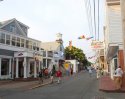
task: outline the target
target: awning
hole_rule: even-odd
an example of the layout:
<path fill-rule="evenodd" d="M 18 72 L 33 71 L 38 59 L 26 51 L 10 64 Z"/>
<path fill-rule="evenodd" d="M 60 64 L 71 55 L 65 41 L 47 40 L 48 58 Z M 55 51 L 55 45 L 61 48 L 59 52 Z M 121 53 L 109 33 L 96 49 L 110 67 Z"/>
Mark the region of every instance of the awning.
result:
<path fill-rule="evenodd" d="M 116 56 L 119 48 L 119 46 L 109 46 L 109 49 L 108 47 L 106 58 L 107 56 L 107 61 L 109 61 L 114 57 Z"/>

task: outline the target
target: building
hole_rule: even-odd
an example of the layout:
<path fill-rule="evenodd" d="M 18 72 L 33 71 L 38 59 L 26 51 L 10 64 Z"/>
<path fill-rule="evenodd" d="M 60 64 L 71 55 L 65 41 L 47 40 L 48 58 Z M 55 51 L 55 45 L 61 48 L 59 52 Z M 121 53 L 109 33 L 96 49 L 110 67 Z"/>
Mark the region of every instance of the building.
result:
<path fill-rule="evenodd" d="M 62 37 L 62 34 L 58 33 L 57 36 L 56 41 L 50 42 L 42 42 L 41 44 L 41 48 L 43 48 L 44 49 L 43 54 L 43 66 L 44 68 L 48 68 L 49 66 L 53 64 L 57 66 L 57 67 L 62 65 L 64 61 L 64 49 Z"/>
<path fill-rule="evenodd" d="M 107 63 L 108 63 L 109 71 L 111 74 L 111 78 L 113 78 L 114 73 L 115 69 L 119 66 L 122 66 L 122 70 L 124 67 L 124 63 L 123 48 L 123 34 L 122 29 L 121 14 L 120 0 L 106 0 L 106 25 L 104 29 L 105 45 L 105 51 Z"/>
<path fill-rule="evenodd" d="M 123 36 L 124 49 L 124 57 L 125 55 L 125 0 L 120 0 L 121 10 L 122 20 L 122 24 Z M 124 59 L 124 72 L 125 70 L 125 57 Z"/>
<path fill-rule="evenodd" d="M 31 38 L 28 38 L 28 31 L 29 27 L 26 25 L 20 22 L 14 18 L 14 19 L 9 20 L 2 22 L 0 22 L 0 79 L 7 79 L 22 78 L 26 78 L 31 76 L 31 75 L 36 78 L 37 76 L 37 74 L 41 67 L 42 61 L 42 57 L 41 46 L 40 48 L 41 41 L 36 40 Z"/>
<path fill-rule="evenodd" d="M 93 40 L 91 44 L 91 48 L 95 51 L 96 55 L 96 62 L 94 67 L 97 68 L 97 67 L 102 69 L 103 71 L 107 72 L 107 68 L 106 59 L 104 54 L 105 46 L 104 41 L 101 41 Z M 94 57 L 95 57 L 95 56 L 94 55 Z"/>

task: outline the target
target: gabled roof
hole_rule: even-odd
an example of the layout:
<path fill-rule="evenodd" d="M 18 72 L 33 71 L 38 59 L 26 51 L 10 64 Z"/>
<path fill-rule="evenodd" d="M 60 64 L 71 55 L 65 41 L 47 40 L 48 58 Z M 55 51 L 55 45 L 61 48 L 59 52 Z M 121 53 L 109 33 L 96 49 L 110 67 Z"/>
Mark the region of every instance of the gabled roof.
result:
<path fill-rule="evenodd" d="M 1 28 L 5 26 L 14 21 L 16 21 L 28 28 L 30 28 L 28 26 L 19 21 L 14 18 L 12 19 L 0 22 L 1 26 L 0 27 Z"/>
<path fill-rule="evenodd" d="M 26 25 L 25 25 L 22 23 L 18 21 L 14 18 L 12 19 L 1 22 L 0 23 L 0 29 L 9 24 L 12 22 L 15 22 L 16 26 L 18 27 L 22 34 L 26 36 L 25 32 L 23 31 L 19 24 L 20 24 L 26 27 L 26 28 L 30 28 Z"/>
<path fill-rule="evenodd" d="M 43 48 L 45 50 L 52 51 L 56 51 L 59 46 L 61 45 L 55 41 L 56 42 L 42 42 L 41 44 L 41 48 Z"/>

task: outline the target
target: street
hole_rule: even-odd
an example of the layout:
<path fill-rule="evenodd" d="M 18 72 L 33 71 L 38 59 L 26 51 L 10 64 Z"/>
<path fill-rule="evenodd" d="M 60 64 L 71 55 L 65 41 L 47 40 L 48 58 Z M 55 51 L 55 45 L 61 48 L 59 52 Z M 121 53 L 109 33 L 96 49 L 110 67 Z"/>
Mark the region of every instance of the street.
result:
<path fill-rule="evenodd" d="M 22 91 L 23 90 L 15 89 L 0 89 L 0 99 L 120 99 L 125 99 L 125 93 L 109 93 L 103 92 L 98 90 L 98 86 L 99 80 L 96 79 L 96 75 L 94 74 L 90 77 L 87 71 L 83 71 L 79 73 L 69 77 L 64 77 L 61 84 L 56 84 L 58 83 L 51 84 L 41 87 L 35 89 Z"/>

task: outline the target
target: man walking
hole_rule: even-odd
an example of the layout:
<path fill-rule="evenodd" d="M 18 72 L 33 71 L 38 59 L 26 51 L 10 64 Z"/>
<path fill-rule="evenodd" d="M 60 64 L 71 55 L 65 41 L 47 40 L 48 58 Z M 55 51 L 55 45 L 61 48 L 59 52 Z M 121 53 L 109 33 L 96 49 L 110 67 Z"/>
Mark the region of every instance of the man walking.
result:
<path fill-rule="evenodd" d="M 89 72 L 90 78 L 92 75 L 92 69 L 93 68 L 89 67 Z"/>
<path fill-rule="evenodd" d="M 121 89 L 122 82 L 122 78 L 123 72 L 121 68 L 121 66 L 119 66 L 116 70 L 115 72 L 116 76 L 115 74 L 115 79 L 116 87 L 118 90 Z"/>
<path fill-rule="evenodd" d="M 43 83 L 43 69 L 41 69 L 41 71 L 39 73 L 39 84 Z"/>

